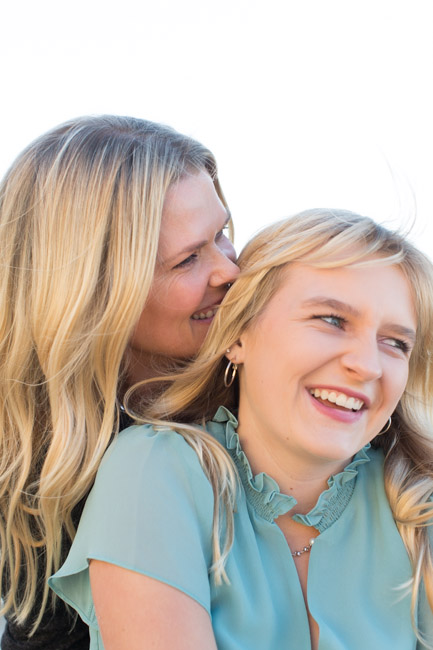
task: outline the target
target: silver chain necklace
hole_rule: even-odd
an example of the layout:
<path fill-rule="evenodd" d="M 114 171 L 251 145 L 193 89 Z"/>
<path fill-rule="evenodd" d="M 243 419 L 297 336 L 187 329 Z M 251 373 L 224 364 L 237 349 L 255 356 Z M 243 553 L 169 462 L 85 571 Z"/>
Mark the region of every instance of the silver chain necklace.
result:
<path fill-rule="evenodd" d="M 298 557 L 306 553 L 310 552 L 311 549 L 316 539 L 312 538 L 311 538 L 308 545 L 304 546 L 302 550 L 299 550 L 291 552 L 292 557 Z"/>

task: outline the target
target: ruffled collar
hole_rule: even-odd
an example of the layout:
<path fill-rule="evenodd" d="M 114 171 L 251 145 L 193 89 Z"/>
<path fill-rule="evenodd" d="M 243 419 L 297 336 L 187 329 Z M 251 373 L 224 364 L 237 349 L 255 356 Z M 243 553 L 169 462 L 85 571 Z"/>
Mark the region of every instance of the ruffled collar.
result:
<path fill-rule="evenodd" d="M 209 431 L 218 437 L 232 458 L 237 468 L 247 499 L 257 513 L 265 519 L 271 522 L 279 516 L 289 511 L 296 503 L 296 499 L 291 496 L 282 494 L 276 481 L 264 472 L 254 476 L 248 460 L 242 449 L 237 431 L 238 422 L 235 416 L 222 405 L 218 410 L 212 421 L 208 423 Z M 328 489 L 321 493 L 315 506 L 305 515 L 294 514 L 293 519 L 308 526 L 314 526 L 320 533 L 331 526 L 340 516 L 349 502 L 354 490 L 359 466 L 370 461 L 367 452 L 371 444 L 367 444 L 364 448 L 360 450 L 342 472 L 332 476 L 328 480 Z"/>

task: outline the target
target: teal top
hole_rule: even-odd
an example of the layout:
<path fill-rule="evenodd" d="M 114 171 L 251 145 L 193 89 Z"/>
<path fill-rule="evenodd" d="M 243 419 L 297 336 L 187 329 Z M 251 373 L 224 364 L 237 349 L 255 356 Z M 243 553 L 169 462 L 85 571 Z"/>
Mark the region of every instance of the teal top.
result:
<path fill-rule="evenodd" d="M 180 435 L 170 430 L 156 431 L 150 426 L 134 426 L 120 433 L 105 455 L 85 507 L 77 534 L 66 562 L 50 580 L 50 585 L 64 600 L 75 608 L 90 628 L 91 650 L 103 649 L 90 589 L 88 566 L 89 559 L 99 559 L 155 578 L 179 589 L 200 603 L 210 614 L 218 650 L 310 650 L 308 618 L 294 560 L 283 534 L 274 521 L 278 516 L 289 511 L 296 502 L 294 498 L 281 493 L 275 481 L 265 474 L 253 475 L 236 433 L 237 419 L 222 406 L 206 428 L 225 447 L 236 465 L 241 482 L 237 495 L 234 542 L 226 566 L 231 585 L 215 586 L 209 572 L 212 561 L 211 545 L 213 493 L 196 454 Z M 410 595 L 402 586 L 411 578 L 411 568 L 407 553 L 397 530 L 384 490 L 382 453 L 367 446 L 358 453 L 344 471 L 330 478 L 327 490 L 321 494 L 314 508 L 307 515 L 294 515 L 294 519 L 321 532 L 311 550 L 308 580 L 309 608 L 320 629 L 319 650 L 412 650 L 424 647 L 418 644 L 411 624 Z M 419 624 L 433 636 L 433 618 L 421 600 Z"/>

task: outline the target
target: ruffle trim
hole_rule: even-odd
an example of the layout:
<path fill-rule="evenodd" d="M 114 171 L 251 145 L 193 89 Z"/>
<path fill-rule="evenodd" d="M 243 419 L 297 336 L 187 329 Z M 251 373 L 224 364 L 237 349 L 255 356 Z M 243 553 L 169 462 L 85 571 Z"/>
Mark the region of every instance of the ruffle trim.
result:
<path fill-rule="evenodd" d="M 264 472 L 254 476 L 248 460 L 242 449 L 237 431 L 238 422 L 235 416 L 225 407 L 221 406 L 213 419 L 214 423 L 225 425 L 225 445 L 237 468 L 248 500 L 258 514 L 265 519 L 271 522 L 279 516 L 286 513 L 297 503 L 295 498 L 281 493 L 278 483 Z M 328 488 L 320 495 L 316 504 L 306 515 L 294 515 L 293 519 L 308 526 L 314 526 L 320 533 L 331 526 L 341 515 L 350 500 L 354 490 L 359 466 L 370 461 L 367 452 L 371 444 L 367 444 L 364 448 L 360 450 L 342 472 L 332 476 L 328 480 Z M 212 422 L 210 427 L 212 432 Z"/>

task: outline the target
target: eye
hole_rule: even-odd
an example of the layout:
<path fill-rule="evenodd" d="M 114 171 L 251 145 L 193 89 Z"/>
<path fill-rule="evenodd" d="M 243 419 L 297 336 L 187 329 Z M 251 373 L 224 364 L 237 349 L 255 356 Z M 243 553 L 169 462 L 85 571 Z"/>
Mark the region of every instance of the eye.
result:
<path fill-rule="evenodd" d="M 401 339 L 388 337 L 390 338 L 385 338 L 381 340 L 385 343 L 385 344 L 402 351 L 404 354 L 408 354 L 411 350 L 411 346 L 405 341 Z"/>
<path fill-rule="evenodd" d="M 174 269 L 179 268 L 183 268 L 193 264 L 197 259 L 198 257 L 197 253 L 193 253 L 176 265 L 175 264 Z"/>
<path fill-rule="evenodd" d="M 313 318 L 319 320 L 321 320 L 331 325 L 340 329 L 344 329 L 344 326 L 347 322 L 345 318 L 332 314 L 328 314 L 330 315 L 314 315 Z"/>
<path fill-rule="evenodd" d="M 224 236 L 226 236 L 227 237 L 229 233 L 229 222 L 230 224 L 229 220 L 223 227 L 220 231 L 218 231 L 215 237 L 216 242 Z"/>

